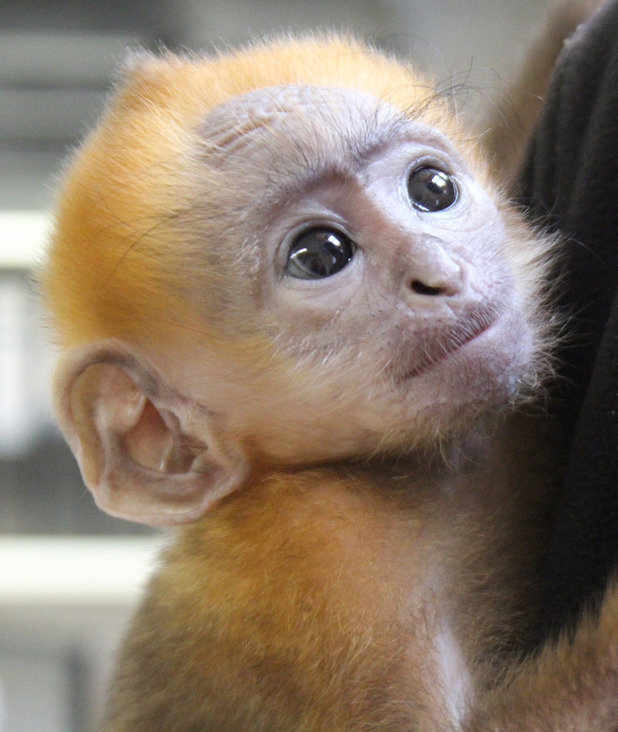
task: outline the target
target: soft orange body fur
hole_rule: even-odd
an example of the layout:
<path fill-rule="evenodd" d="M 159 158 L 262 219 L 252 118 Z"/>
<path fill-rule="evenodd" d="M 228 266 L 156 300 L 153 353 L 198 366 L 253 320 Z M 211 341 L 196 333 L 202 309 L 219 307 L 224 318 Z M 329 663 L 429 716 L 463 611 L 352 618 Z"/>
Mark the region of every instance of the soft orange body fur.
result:
<path fill-rule="evenodd" d="M 222 730 L 436 730 L 459 729 L 469 703 L 499 676 L 529 629 L 523 617 L 533 609 L 528 583 L 537 568 L 535 526 L 526 503 L 500 489 L 507 484 L 502 465 L 498 475 L 485 475 L 486 485 L 476 482 L 477 494 L 462 501 L 457 484 L 444 488 L 438 476 L 430 483 L 425 472 L 416 486 L 411 465 L 401 465 L 386 476 L 384 466 L 297 471 L 258 477 L 240 493 L 219 504 L 201 522 L 188 526 L 164 555 L 164 567 L 151 584 L 124 646 L 105 730 L 177 729 Z M 514 515 L 518 516 L 517 533 L 507 520 Z M 493 513 L 493 525 L 487 525 L 487 514 Z"/>
<path fill-rule="evenodd" d="M 563 641 L 521 667 L 514 660 L 534 629 L 536 592 L 552 473 L 542 420 L 517 416 L 514 410 L 546 376 L 548 332 L 540 292 L 551 244 L 533 235 L 493 190 L 480 155 L 429 84 L 407 67 L 351 41 L 334 39 L 277 42 L 211 60 L 143 56 L 130 63 L 126 81 L 67 173 L 42 284 L 63 356 L 54 387 L 59 420 L 97 502 L 113 514 L 155 524 L 181 524 L 125 640 L 102 728 L 108 732 L 321 731 L 570 730 L 600 732 L 618 724 L 615 598 L 610 596 L 600 623 L 581 626 L 572 646 Z M 300 217 L 335 225 L 358 238 L 351 264 L 329 282 L 299 283 L 285 263 L 286 244 Z M 400 160 L 407 154 L 422 163 L 444 167 L 459 186 L 459 197 L 448 204 L 466 217 L 461 236 L 445 235 L 457 217 L 418 213 L 391 184 Z M 290 169 L 313 173 L 323 162 L 310 141 L 322 135 L 335 163 L 325 179 L 304 180 L 269 208 L 260 197 Z M 386 142 L 367 146 L 374 123 L 383 114 L 392 135 Z M 222 108 L 231 114 L 230 130 L 222 129 L 215 114 Z M 278 165 L 263 170 L 263 142 Z M 292 222 L 281 235 L 276 227 L 279 215 Z M 465 331 L 466 312 L 478 331 Z"/>

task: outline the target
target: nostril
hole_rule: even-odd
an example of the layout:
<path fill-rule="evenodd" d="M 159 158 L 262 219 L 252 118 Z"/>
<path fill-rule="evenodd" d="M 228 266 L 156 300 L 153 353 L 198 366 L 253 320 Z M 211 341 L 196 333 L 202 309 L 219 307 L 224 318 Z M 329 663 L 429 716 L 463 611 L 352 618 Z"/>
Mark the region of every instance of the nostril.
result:
<path fill-rule="evenodd" d="M 416 293 L 421 295 L 430 296 L 436 296 L 441 295 L 446 293 L 446 288 L 442 287 L 436 287 L 428 285 L 419 280 L 414 280 L 411 284 L 411 289 Z"/>

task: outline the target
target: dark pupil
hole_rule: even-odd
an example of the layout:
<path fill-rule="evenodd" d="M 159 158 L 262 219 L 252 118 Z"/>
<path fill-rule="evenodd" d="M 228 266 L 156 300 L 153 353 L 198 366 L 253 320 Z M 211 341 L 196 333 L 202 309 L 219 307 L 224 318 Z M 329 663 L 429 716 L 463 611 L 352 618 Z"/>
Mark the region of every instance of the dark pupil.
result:
<path fill-rule="evenodd" d="M 408 194 L 414 207 L 421 211 L 428 212 L 435 212 L 443 210 L 453 205 L 457 197 L 457 192 L 454 184 L 449 175 L 439 169 L 430 167 L 424 167 L 416 170 L 411 174 L 408 183 Z"/>
<path fill-rule="evenodd" d="M 291 246 L 287 267 L 287 274 L 296 278 L 309 279 L 316 279 L 325 278 L 335 274 L 344 268 L 352 258 L 354 253 L 354 246 L 351 240 L 344 234 L 335 230 L 326 228 L 316 228 L 304 232 L 298 236 Z"/>

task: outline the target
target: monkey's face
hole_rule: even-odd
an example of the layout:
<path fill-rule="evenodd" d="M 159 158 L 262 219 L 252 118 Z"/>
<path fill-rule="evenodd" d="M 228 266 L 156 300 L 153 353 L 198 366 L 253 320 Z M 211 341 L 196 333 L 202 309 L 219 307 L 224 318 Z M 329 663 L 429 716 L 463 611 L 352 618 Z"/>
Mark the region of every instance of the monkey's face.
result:
<path fill-rule="evenodd" d="M 524 258 L 536 256 L 536 243 L 512 232 L 478 179 L 449 140 L 434 128 L 364 93 L 341 89 L 290 85 L 261 89 L 230 100 L 211 112 L 199 131 L 206 147 L 205 160 L 217 173 L 221 184 L 204 191 L 202 200 L 212 199 L 221 228 L 214 248 L 212 235 L 206 237 L 210 261 L 224 274 L 218 314 L 230 336 L 237 331 L 266 338 L 272 347 L 272 359 L 264 365 L 263 355 L 244 392 L 240 378 L 234 424 L 254 426 L 265 451 L 284 459 L 311 452 L 306 439 L 327 457 L 412 444 L 459 429 L 475 417 L 513 400 L 533 371 L 535 334 L 525 310 L 533 272 L 525 273 L 511 248 L 530 249 Z"/>
<path fill-rule="evenodd" d="M 255 463 L 305 464 L 411 451 L 419 445 L 435 449 L 471 430 L 479 416 L 493 416 L 536 384 L 544 359 L 545 317 L 539 303 L 549 245 L 531 235 L 517 215 L 484 185 L 484 167 L 443 103 L 413 70 L 347 41 L 319 39 L 207 60 L 143 56 L 136 61 L 109 110 L 74 159 L 62 190 L 42 288 L 64 351 L 53 384 L 58 420 L 100 505 L 113 514 L 151 523 L 190 521 L 242 483 Z"/>

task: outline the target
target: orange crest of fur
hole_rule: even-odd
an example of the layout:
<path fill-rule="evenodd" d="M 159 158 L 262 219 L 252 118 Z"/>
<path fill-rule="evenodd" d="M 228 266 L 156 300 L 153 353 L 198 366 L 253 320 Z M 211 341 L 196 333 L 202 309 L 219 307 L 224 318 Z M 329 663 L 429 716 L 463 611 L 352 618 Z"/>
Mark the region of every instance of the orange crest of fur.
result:
<path fill-rule="evenodd" d="M 214 58 L 185 58 L 167 54 L 161 57 L 138 53 L 128 60 L 121 85 L 99 127 L 89 137 L 68 168 L 57 210 L 45 271 L 41 277 L 43 293 L 61 343 L 67 346 L 111 336 L 141 339 L 150 330 L 150 324 L 157 321 L 159 334 L 169 338 L 174 329 L 173 317 L 187 328 L 205 329 L 178 295 L 185 289 L 185 283 L 198 277 L 206 298 L 216 276 L 201 265 L 204 231 L 196 230 L 195 217 L 190 215 L 195 206 L 208 207 L 208 202 L 195 200 L 195 179 L 218 186 L 216 175 L 199 156 L 204 143 L 199 136 L 199 124 L 213 108 L 230 98 L 259 87 L 286 84 L 308 84 L 359 89 L 389 102 L 396 108 L 458 134 L 443 99 L 437 98 L 428 82 L 411 69 L 350 39 L 330 37 L 299 41 L 285 40 Z"/>

